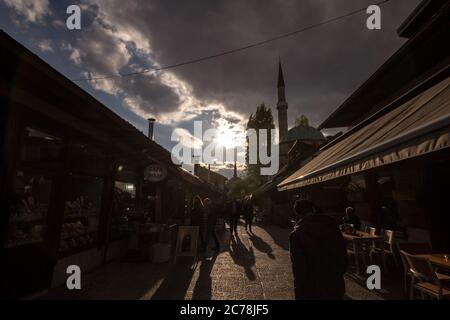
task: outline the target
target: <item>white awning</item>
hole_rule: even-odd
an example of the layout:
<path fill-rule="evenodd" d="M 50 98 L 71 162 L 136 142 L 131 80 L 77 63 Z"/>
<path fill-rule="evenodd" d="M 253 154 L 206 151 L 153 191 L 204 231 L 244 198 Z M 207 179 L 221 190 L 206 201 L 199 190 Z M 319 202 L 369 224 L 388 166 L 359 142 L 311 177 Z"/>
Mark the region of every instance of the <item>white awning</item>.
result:
<path fill-rule="evenodd" d="M 344 138 L 324 151 L 278 185 L 278 190 L 282 191 L 301 187 L 326 181 L 423 155 L 450 147 L 450 77 L 418 95 L 412 99 Z"/>

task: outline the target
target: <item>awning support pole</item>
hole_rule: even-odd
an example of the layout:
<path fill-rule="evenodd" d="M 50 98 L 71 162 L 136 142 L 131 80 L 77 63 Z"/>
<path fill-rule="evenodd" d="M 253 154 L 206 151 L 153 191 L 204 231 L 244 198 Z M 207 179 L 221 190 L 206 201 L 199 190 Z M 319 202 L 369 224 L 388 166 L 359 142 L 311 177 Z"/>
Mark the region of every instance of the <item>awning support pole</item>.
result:
<path fill-rule="evenodd" d="M 373 170 L 365 173 L 366 189 L 366 193 L 369 206 L 370 210 L 371 220 L 378 229 L 381 225 L 380 219 L 381 203 L 381 198 L 379 186 L 377 180 L 376 174 Z"/>

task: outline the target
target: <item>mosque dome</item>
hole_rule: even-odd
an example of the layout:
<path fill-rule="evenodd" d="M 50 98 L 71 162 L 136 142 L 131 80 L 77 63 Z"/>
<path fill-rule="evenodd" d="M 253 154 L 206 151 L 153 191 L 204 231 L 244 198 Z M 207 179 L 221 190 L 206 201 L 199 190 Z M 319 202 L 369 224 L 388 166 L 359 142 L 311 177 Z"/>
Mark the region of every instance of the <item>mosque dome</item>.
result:
<path fill-rule="evenodd" d="M 288 141 L 294 141 L 298 140 L 305 141 L 323 141 L 326 139 L 325 138 L 321 132 L 315 128 L 308 126 L 300 125 L 290 129 L 288 132 Z"/>

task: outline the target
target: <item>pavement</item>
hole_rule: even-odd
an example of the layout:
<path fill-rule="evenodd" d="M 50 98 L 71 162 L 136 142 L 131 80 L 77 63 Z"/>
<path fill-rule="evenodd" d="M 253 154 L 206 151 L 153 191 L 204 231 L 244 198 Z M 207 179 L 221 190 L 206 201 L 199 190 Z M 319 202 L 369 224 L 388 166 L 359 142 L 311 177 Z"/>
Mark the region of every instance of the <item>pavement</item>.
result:
<path fill-rule="evenodd" d="M 217 300 L 253 300 L 257 299 L 280 300 L 289 300 L 294 299 L 294 292 L 288 241 L 290 230 L 272 226 L 253 226 L 253 233 L 247 233 L 241 224 L 237 236 L 231 237 L 228 230 L 218 234 L 222 246 L 221 251 L 217 253 L 211 250 L 199 256 L 196 263 L 193 258 L 184 257 L 177 258 L 176 263 L 172 262 L 163 264 L 112 262 L 93 271 L 82 275 L 82 289 L 70 291 L 63 287 L 51 289 L 48 293 L 39 298 L 44 299 L 144 299 L 167 300 L 175 299 L 202 300 L 212 299 Z M 378 300 L 383 298 L 377 293 L 366 289 L 363 282 L 350 276 L 346 276 L 347 299 L 366 300 Z"/>

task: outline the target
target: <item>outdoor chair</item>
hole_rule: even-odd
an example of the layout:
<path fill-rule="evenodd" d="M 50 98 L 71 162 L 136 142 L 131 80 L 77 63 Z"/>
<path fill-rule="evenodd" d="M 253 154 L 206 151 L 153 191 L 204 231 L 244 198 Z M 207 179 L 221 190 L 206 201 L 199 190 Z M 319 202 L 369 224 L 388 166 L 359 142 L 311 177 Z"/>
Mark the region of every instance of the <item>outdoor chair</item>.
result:
<path fill-rule="evenodd" d="M 450 281 L 450 276 L 443 275 L 436 272 L 433 266 L 427 258 L 417 256 L 409 254 L 404 251 L 400 251 L 406 258 L 410 267 L 410 271 L 412 276 L 410 292 L 410 299 L 414 301 L 415 295 L 415 290 L 419 291 L 423 299 L 427 296 L 441 300 L 441 299 L 450 298 L 450 289 L 442 284 L 446 282 Z"/>
<path fill-rule="evenodd" d="M 373 227 L 367 226 L 366 227 L 365 232 L 371 235 L 371 236 L 375 236 L 377 232 L 377 229 Z"/>
<path fill-rule="evenodd" d="M 363 245 L 363 249 L 366 255 L 370 258 L 370 256 L 372 249 L 373 248 L 375 247 L 375 243 L 371 242 L 373 243 L 366 243 Z M 368 225 L 366 225 L 364 229 L 364 232 L 372 236 L 375 236 L 377 232 L 377 229 Z"/>
<path fill-rule="evenodd" d="M 392 257 L 396 266 L 399 266 L 398 258 L 395 249 L 395 244 L 394 231 L 390 230 L 383 230 L 381 231 L 381 235 L 383 238 L 383 243 L 381 248 L 376 246 L 376 245 L 373 246 L 371 251 L 370 252 L 370 260 L 372 263 L 373 259 L 374 254 L 375 255 L 379 255 L 384 254 L 385 257 Z M 387 259 L 384 259 L 384 267 L 386 271 L 387 269 Z"/>
<path fill-rule="evenodd" d="M 354 256 L 354 259 L 358 259 L 358 261 L 361 261 L 363 266 L 367 265 L 366 264 L 366 258 L 367 254 L 364 245 L 361 243 L 354 243 L 353 241 L 350 241 L 346 242 L 347 255 L 350 256 Z M 351 233 L 359 231 L 357 229 L 356 231 L 354 224 L 343 224 L 339 226 L 341 230 L 343 232 Z M 359 250 L 356 253 L 354 245 L 358 246 Z"/>
<path fill-rule="evenodd" d="M 404 289 L 405 294 L 409 294 L 409 285 L 412 275 L 410 271 L 410 267 L 405 255 L 401 252 L 403 251 L 410 254 L 424 254 L 432 252 L 431 244 L 427 243 L 418 243 L 396 242 L 397 248 L 400 255 L 403 267 Z"/>

